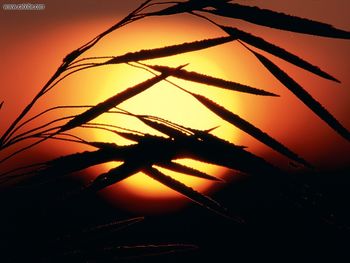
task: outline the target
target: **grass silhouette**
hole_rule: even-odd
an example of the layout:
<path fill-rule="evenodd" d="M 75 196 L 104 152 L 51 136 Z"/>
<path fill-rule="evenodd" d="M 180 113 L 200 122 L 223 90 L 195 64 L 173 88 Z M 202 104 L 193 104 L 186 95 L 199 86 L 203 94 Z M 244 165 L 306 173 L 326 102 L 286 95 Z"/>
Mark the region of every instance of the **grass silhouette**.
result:
<path fill-rule="evenodd" d="M 349 132 L 336 118 L 300 85 L 275 64 L 256 50 L 262 50 L 311 73 L 332 81 L 339 82 L 336 78 L 307 61 L 272 43 L 234 27 L 220 25 L 213 16 L 240 19 L 262 26 L 293 32 L 333 38 L 350 39 L 350 33 L 323 23 L 263 9 L 236 4 L 223 0 L 219 1 L 209 0 L 202 1 L 194 0 L 160 3 L 151 0 L 143 3 L 119 22 L 97 36 L 65 57 L 55 73 L 0 137 L 0 151 L 14 150 L 0 161 L 0 165 L 4 165 L 11 158 L 47 140 L 60 140 L 83 144 L 96 149 L 71 154 L 41 163 L 5 171 L 0 176 L 0 183 L 5 187 L 10 182 L 25 191 L 35 191 L 43 185 L 54 183 L 69 175 L 99 164 L 115 161 L 123 163 L 98 176 L 89 185 L 62 190 L 62 195 L 73 192 L 68 199 L 80 198 L 90 201 L 90 195 L 140 172 L 183 195 L 201 206 L 240 223 L 245 221 L 238 215 L 234 216 L 218 202 L 160 171 L 159 167 L 172 171 L 213 181 L 220 181 L 220 179 L 203 171 L 176 163 L 178 159 L 188 158 L 232 169 L 254 176 L 276 181 L 276 185 L 288 185 L 292 191 L 305 187 L 306 183 L 294 184 L 294 178 L 271 163 L 252 153 L 243 147 L 229 142 L 212 134 L 211 130 L 200 130 L 183 126 L 156 116 L 134 114 L 118 108 L 119 104 L 151 88 L 156 84 L 167 81 L 199 102 L 217 116 L 240 129 L 277 152 L 306 167 L 310 173 L 314 172 L 312 164 L 258 127 L 222 106 L 219 102 L 193 92 L 166 78 L 171 77 L 237 92 L 242 92 L 253 95 L 279 97 L 274 93 L 229 80 L 196 72 L 186 70 L 186 61 L 180 66 L 151 65 L 151 60 L 201 50 L 231 42 L 237 41 L 249 50 L 266 69 L 322 120 L 347 141 L 350 139 Z M 96 45 L 100 40 L 114 31 L 131 23 L 149 17 L 175 15 L 187 13 L 199 19 L 213 23 L 225 36 L 128 53 L 118 56 L 84 57 L 85 53 Z M 125 64 L 151 72 L 154 77 L 126 89 L 95 105 L 66 105 L 53 107 L 33 116 L 29 114 L 38 101 L 64 79 L 80 71 L 113 64 Z M 138 257 L 150 254 L 155 255 L 197 248 L 191 244 L 173 243 L 175 244 L 121 246 L 111 247 L 107 244 L 102 248 L 98 248 L 94 251 L 78 248 L 71 249 L 61 248 L 51 254 L 58 258 L 68 258 L 78 262 L 97 258 L 101 259 Z M 137 119 L 163 136 L 158 136 L 109 124 L 91 122 L 102 114 L 118 114 Z M 134 143 L 124 146 L 108 142 L 87 140 L 70 133 L 77 129 L 104 129 Z M 31 129 L 25 129 L 28 125 L 41 116 L 59 109 L 74 109 L 84 109 L 83 113 L 58 117 Z M 79 239 L 84 239 L 87 235 L 111 231 L 111 228 L 130 225 L 141 220 L 137 218 L 96 226 L 83 234 L 78 232 Z M 318 195 L 317 191 L 308 190 L 301 195 L 313 198 Z M 74 238 L 70 235 L 62 239 L 74 243 Z M 292 200 L 298 205 L 303 206 L 305 202 Z M 50 255 L 43 255 L 44 260 L 50 261 Z M 18 149 L 14 147 L 21 144 L 26 145 Z M 1 101 L 0 108 L 7 106 Z"/>

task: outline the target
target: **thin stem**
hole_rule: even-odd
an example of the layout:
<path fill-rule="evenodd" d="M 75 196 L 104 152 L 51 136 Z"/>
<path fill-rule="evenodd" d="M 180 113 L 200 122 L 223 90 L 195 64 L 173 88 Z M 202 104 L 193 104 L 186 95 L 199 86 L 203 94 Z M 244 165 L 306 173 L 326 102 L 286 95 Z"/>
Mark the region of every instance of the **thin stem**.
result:
<path fill-rule="evenodd" d="M 35 142 L 29 145 L 18 150 L 4 158 L 0 160 L 0 164 L 4 163 L 4 162 L 18 154 L 31 148 L 45 141 L 51 137 L 46 137 L 48 138 L 42 138 L 44 139 Z"/>
<path fill-rule="evenodd" d="M 94 66 L 102 63 L 95 63 L 91 62 L 89 63 L 85 63 L 79 64 L 72 66 L 68 67 L 66 70 L 66 71 L 69 70 L 81 67 Z"/>
<path fill-rule="evenodd" d="M 71 66 L 83 61 L 97 59 L 112 59 L 116 57 L 114 56 L 103 56 L 99 57 L 88 57 L 77 60 L 71 63 L 70 62 L 70 66 Z M 71 69 L 71 67 L 66 68 L 69 69 Z"/>
<path fill-rule="evenodd" d="M 85 124 L 81 126 L 82 128 L 95 129 L 107 131 L 112 133 L 116 134 L 115 131 L 116 130 L 109 129 L 104 127 L 92 125 L 86 124 Z"/>
<path fill-rule="evenodd" d="M 86 144 L 89 143 L 83 140 L 77 140 L 65 138 L 58 137 L 52 136 L 50 139 L 65 141 L 79 143 L 84 144 Z M 49 135 L 44 134 L 40 134 L 42 135 L 38 135 L 34 137 L 43 138 L 47 138 L 51 136 L 52 135 L 54 134 L 47 134 Z"/>
<path fill-rule="evenodd" d="M 195 14 L 192 10 L 191 12 L 187 12 L 190 14 L 198 17 L 208 21 L 214 25 L 220 28 L 222 27 L 217 23 L 211 19 L 203 15 L 196 13 Z M 203 10 L 203 12 L 208 12 L 204 10 Z"/>
<path fill-rule="evenodd" d="M 42 133 L 45 131 L 42 131 L 33 135 L 26 135 L 41 129 L 54 123 L 60 121 L 71 118 L 72 118 L 78 115 L 71 115 L 69 116 L 68 116 L 56 119 L 52 121 L 40 126 L 32 129 L 16 136 L 12 138 L 7 143 L 3 145 L 1 149 L 7 148 L 21 141 L 35 137 L 37 137 L 37 135 Z M 115 114 L 116 113 L 120 113 L 121 115 L 121 112 L 117 111 L 109 111 L 104 113 L 111 113 Z M 51 130 L 58 129 L 62 126 L 61 125 L 54 128 L 49 129 Z M 121 127 L 118 128 L 122 129 Z M 71 106 L 66 106 L 69 107 Z M 80 106 L 75 106 L 78 107 Z M 90 106 L 85 106 L 88 107 Z"/>
<path fill-rule="evenodd" d="M 75 117 L 77 115 L 71 115 L 69 116 L 63 117 L 56 119 L 38 127 L 32 129 L 28 131 L 22 133 L 12 138 L 7 143 L 3 145 L 3 149 L 8 147 L 14 144 L 24 140 L 27 139 L 32 138 L 32 135 L 27 135 L 33 132 L 37 131 L 50 125 L 57 122 Z M 62 126 L 58 126 L 58 128 L 60 127 Z"/>
<path fill-rule="evenodd" d="M 185 127 L 182 126 L 178 124 L 174 123 L 170 121 L 156 116 L 146 115 L 141 115 L 139 116 L 145 117 L 149 119 L 153 119 L 154 120 L 159 121 L 171 127 L 179 130 L 182 131 L 191 135 L 195 135 L 193 134 L 195 133 Z"/>
<path fill-rule="evenodd" d="M 168 2 L 158 2 L 150 4 L 149 4 L 145 6 L 141 9 L 138 11 L 140 12 L 150 7 L 158 5 L 165 5 L 174 4 L 178 4 L 182 2 L 170 1 L 166 1 Z M 143 15 L 142 13 L 138 15 Z M 147 14 L 146 12 L 145 16 Z"/>
<path fill-rule="evenodd" d="M 70 63 L 74 61 L 78 57 L 85 52 L 91 48 L 101 39 L 106 35 L 120 27 L 145 17 L 147 15 L 143 15 L 135 17 L 137 12 L 150 2 L 152 0 L 148 0 L 143 3 L 136 9 L 119 22 L 90 41 L 86 44 L 75 50 L 69 54 L 64 58 L 63 63 L 59 67 L 54 74 L 32 100 L 23 110 L 20 114 L 12 123 L 9 127 L 0 138 L 0 145 L 2 145 L 12 131 L 23 118 L 32 108 L 34 105 L 47 91 L 53 88 L 49 88 L 54 81 L 66 70 Z M 58 83 L 57 83 L 52 86 L 54 86 Z"/>
<path fill-rule="evenodd" d="M 71 137 L 76 139 L 77 140 L 82 141 L 80 142 L 85 142 L 87 141 L 78 136 L 72 134 L 66 133 L 62 133 L 59 135 Z"/>
<path fill-rule="evenodd" d="M 51 90 L 60 82 L 69 76 L 77 72 L 87 69 L 95 67 L 107 65 L 108 64 L 97 64 L 96 62 L 96 64 L 89 66 L 87 66 L 83 68 L 77 69 L 73 71 L 68 73 L 64 76 L 59 79 L 55 82 L 49 87 L 44 91 L 43 95 L 50 91 Z"/>
<path fill-rule="evenodd" d="M 90 108 L 94 106 L 90 105 L 84 105 L 78 106 L 72 105 L 74 106 L 56 106 L 48 109 L 36 115 L 24 122 L 18 126 L 9 134 L 9 138 L 11 138 L 14 134 L 16 132 L 21 128 L 30 122 L 51 111 L 58 109 L 64 109 L 69 108 L 67 109 L 76 108 Z M 6 144 L 7 141 L 3 142 Z M 0 149 L 2 148 L 1 146 Z"/>
<path fill-rule="evenodd" d="M 56 72 L 49 80 L 44 86 L 24 109 L 20 114 L 12 123 L 8 129 L 5 132 L 0 139 L 0 144 L 1 146 L 4 142 L 8 137 L 8 136 L 11 132 L 23 118 L 31 109 L 34 105 L 44 93 L 45 89 L 50 86 L 52 82 L 54 82 L 56 78 L 58 78 L 65 69 L 67 64 L 63 63 L 57 70 Z"/>
<path fill-rule="evenodd" d="M 86 125 L 96 126 L 100 126 L 113 128 L 122 130 L 130 132 L 137 133 L 143 135 L 145 135 L 145 133 L 138 131 L 122 127 L 114 125 L 109 124 L 97 123 L 90 123 L 90 122 Z"/>

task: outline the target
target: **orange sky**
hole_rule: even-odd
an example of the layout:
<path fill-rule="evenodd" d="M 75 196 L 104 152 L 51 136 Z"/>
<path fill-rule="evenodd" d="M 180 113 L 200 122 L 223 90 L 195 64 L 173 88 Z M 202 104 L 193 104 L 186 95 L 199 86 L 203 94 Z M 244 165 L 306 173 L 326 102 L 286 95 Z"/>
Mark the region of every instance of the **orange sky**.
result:
<path fill-rule="evenodd" d="M 0 75 L 1 80 L 0 99 L 6 101 L 0 113 L 1 122 L 0 132 L 3 132 L 13 118 L 42 86 L 53 73 L 65 55 L 107 28 L 141 1 L 88 1 L 72 1 L 63 5 L 57 1 L 41 1 L 47 5 L 45 11 L 1 11 L 0 32 L 2 39 L 0 43 L 1 56 Z M 223 103 L 241 116 L 272 135 L 311 162 L 321 168 L 333 169 L 348 166 L 350 162 L 350 146 L 283 87 L 246 50 L 235 42 L 201 52 L 206 62 L 199 63 L 199 59 L 183 56 L 175 62 L 191 62 L 189 69 L 209 74 L 215 69 L 221 77 L 278 93 L 282 98 L 262 98 L 244 94 L 233 94 L 232 99 L 238 102 L 236 106 Z M 349 73 L 350 41 L 308 36 L 259 27 L 241 21 L 231 20 L 233 25 L 273 42 L 309 61 L 341 80 L 341 84 L 322 79 L 279 60 L 271 58 L 276 62 L 328 109 L 345 127 L 350 128 L 350 77 Z M 122 54 L 129 51 L 196 40 L 224 35 L 219 30 L 204 21 L 182 14 L 179 21 L 174 17 L 154 18 L 132 24 L 117 32 L 97 46 L 93 54 L 108 55 Z M 346 30 L 350 30 L 350 19 L 347 13 L 350 7 L 349 1 L 299 1 L 254 1 L 237 1 L 251 5 L 255 5 L 328 23 Z M 96 78 L 102 73 L 96 70 L 78 75 L 64 82 L 44 99 L 32 112 L 39 112 L 42 108 L 59 104 L 87 104 L 99 102 L 108 93 L 103 93 L 111 84 L 105 76 L 102 80 Z M 230 127 L 237 144 L 249 146 L 249 150 L 272 161 L 276 161 L 283 166 L 287 165 L 286 159 L 234 128 Z M 53 156 L 80 150 L 80 146 L 73 145 L 68 149 L 62 146 L 48 153 Z M 97 84 L 101 86 L 99 96 L 89 92 Z M 84 91 L 88 94 L 77 102 L 76 98 Z M 45 148 L 44 146 L 35 151 L 40 155 Z M 29 157 L 25 154 L 18 157 L 21 161 Z M 117 72 L 123 69 L 112 69 L 109 74 Z M 209 63 L 206 68 L 200 67 L 204 63 Z M 84 87 L 83 91 L 76 86 Z"/>

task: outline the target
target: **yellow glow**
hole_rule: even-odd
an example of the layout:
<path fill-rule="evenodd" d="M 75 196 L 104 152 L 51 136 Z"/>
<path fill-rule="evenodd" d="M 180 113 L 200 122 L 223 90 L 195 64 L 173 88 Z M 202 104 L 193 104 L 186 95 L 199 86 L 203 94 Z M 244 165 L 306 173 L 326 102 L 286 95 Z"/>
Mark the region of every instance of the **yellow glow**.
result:
<path fill-rule="evenodd" d="M 122 103 L 119 107 L 136 114 L 144 114 L 157 116 L 185 126 L 204 130 L 219 126 L 213 133 L 218 136 L 237 143 L 237 135 L 232 127 L 212 113 L 192 97 L 169 83 L 163 81 L 144 92 Z M 177 26 L 171 21 L 165 21 L 163 25 L 154 25 L 152 21 L 139 25 L 132 25 L 119 35 L 113 36 L 95 49 L 91 56 L 111 54 L 122 54 L 127 52 L 153 48 L 193 41 L 201 39 L 216 37 L 222 34 L 201 31 L 200 27 L 186 28 L 184 32 L 185 25 Z M 150 72 L 123 64 L 94 69 L 87 74 L 87 85 L 98 87 L 98 93 L 84 95 L 91 97 L 94 103 L 100 102 L 128 88 L 154 76 Z M 215 61 L 221 61 L 225 53 L 232 55 L 230 46 L 225 45 L 208 49 L 144 62 L 150 64 L 175 67 L 189 63 L 184 69 L 227 79 L 232 79 L 232 68 L 221 68 L 222 64 Z M 138 173 L 118 183 L 118 189 L 123 189 L 134 196 L 158 198 L 170 198 L 179 197 L 179 194 L 141 173 Z M 171 77 L 167 79 L 195 93 L 203 95 L 234 111 L 239 107 L 235 92 L 181 80 Z M 117 114 L 105 114 L 98 118 L 94 122 L 111 124 L 148 133 L 161 135 L 134 118 Z M 200 192 L 206 192 L 213 186 L 213 182 L 206 180 L 176 173 L 163 169 L 163 172 L 182 182 Z M 222 177 L 225 170 L 219 167 L 189 160 L 179 160 L 182 164 L 196 168 L 214 176 Z M 108 132 L 96 130 L 94 132 L 96 141 L 114 142 L 120 144 L 129 144 L 133 143 Z M 103 170 L 108 170 L 119 164 L 110 163 L 104 166 Z M 223 53 L 222 48 L 226 49 Z"/>
<path fill-rule="evenodd" d="M 222 121 L 189 95 L 166 82 L 163 81 L 144 92 L 121 104 L 120 107 L 133 113 L 138 114 L 144 114 L 157 116 L 188 127 L 193 127 L 199 129 L 208 129 L 222 124 Z M 134 194 L 141 196 L 173 197 L 178 195 L 175 191 L 171 190 L 143 174 L 139 173 L 119 183 Z M 100 93 L 101 97 L 101 101 L 124 89 L 151 77 L 151 74 L 140 69 L 136 69 L 129 66 L 119 66 L 114 73 L 116 74 L 108 80 L 107 83 L 122 83 L 120 87 L 114 88 L 119 85 L 106 85 L 111 87 Z M 195 61 L 194 70 L 198 72 L 210 72 L 214 75 L 223 75 L 220 69 L 210 61 L 199 55 L 187 55 L 185 61 L 181 58 L 174 57 L 160 62 L 158 59 L 157 64 L 176 66 L 192 61 Z M 179 81 L 178 79 L 168 78 L 175 82 L 188 89 L 197 93 L 201 93 L 211 98 L 215 97 L 220 99 L 220 103 L 227 104 L 233 104 L 235 100 L 233 95 L 226 91 L 224 95 L 222 90 L 216 88 L 185 81 Z M 121 126 L 126 128 L 154 134 L 160 134 L 145 125 L 135 118 L 118 114 L 107 114 L 95 121 Z M 213 183 L 206 180 L 185 175 L 180 175 L 162 168 L 163 172 L 201 192 L 205 192 Z M 219 167 L 189 160 L 181 160 L 182 164 L 193 167 L 219 177 L 223 174 L 223 169 Z M 113 134 L 99 131 L 96 131 L 96 139 L 100 141 L 112 141 L 121 144 L 130 144 L 131 142 L 124 140 Z M 217 128 L 216 134 L 230 140 L 236 139 L 232 130 L 225 128 L 228 125 Z M 108 168 L 116 167 L 116 164 L 109 164 Z"/>

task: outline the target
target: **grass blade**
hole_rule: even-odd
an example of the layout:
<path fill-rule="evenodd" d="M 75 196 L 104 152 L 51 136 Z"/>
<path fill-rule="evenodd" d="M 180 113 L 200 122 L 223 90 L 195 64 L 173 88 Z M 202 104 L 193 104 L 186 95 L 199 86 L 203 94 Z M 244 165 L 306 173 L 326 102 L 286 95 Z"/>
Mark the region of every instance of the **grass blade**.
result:
<path fill-rule="evenodd" d="M 104 64 L 112 64 L 125 63 L 144 60 L 154 59 L 158 58 L 171 56 L 184 53 L 189 52 L 200 50 L 219 45 L 235 40 L 236 39 L 230 36 L 223 37 L 208 39 L 175 45 L 158 48 L 147 50 L 143 50 L 135 52 L 131 52 L 111 59 L 105 62 Z"/>
<path fill-rule="evenodd" d="M 268 42 L 261 38 L 251 34 L 235 28 L 224 26 L 220 26 L 223 30 L 232 36 L 237 38 L 249 44 L 265 51 L 276 56 L 297 66 L 324 78 L 338 82 L 341 82 L 329 74 L 323 71 L 319 67 L 315 66 L 295 55 L 291 53 L 280 47 Z"/>
<path fill-rule="evenodd" d="M 244 6 L 244 5 L 228 3 L 218 3 L 215 7 L 218 9 L 207 11 L 217 15 L 234 18 L 241 19 L 255 24 L 278 29 L 294 32 L 313 35 L 335 38 L 350 39 L 350 32 L 335 28 L 328 24 L 315 21 L 269 10 L 256 7 Z"/>
<path fill-rule="evenodd" d="M 138 172 L 141 168 L 140 164 L 136 162 L 124 162 L 124 163 L 117 167 L 112 169 L 107 172 L 100 175 L 89 185 L 84 189 L 90 192 L 95 192 L 103 189 L 104 188 L 121 181 L 125 179 Z"/>
<path fill-rule="evenodd" d="M 133 114 L 129 112 L 126 112 L 127 115 L 135 117 L 148 126 L 159 132 L 163 133 L 163 134 L 168 136 L 171 138 L 177 138 L 182 137 L 188 135 L 188 129 L 184 128 L 180 125 L 175 124 L 163 119 L 157 117 L 146 115 L 139 115 Z M 125 134 L 121 134 L 121 136 L 128 136 L 132 140 L 137 139 L 133 136 Z M 163 138 L 163 137 L 151 135 L 148 135 L 149 138 L 153 137 L 154 138 Z"/>
<path fill-rule="evenodd" d="M 238 146 L 214 136 L 205 138 L 202 140 L 197 140 L 193 138 L 190 138 L 184 143 L 185 147 L 183 156 L 178 156 L 180 157 L 189 158 L 200 161 L 225 167 L 235 170 L 238 170 L 244 173 L 254 175 L 263 176 L 281 175 L 280 170 L 260 157 L 257 156 L 245 150 L 240 146 Z"/>
<path fill-rule="evenodd" d="M 114 150 L 118 148 L 118 147 L 119 146 L 114 143 L 102 142 L 98 141 L 96 142 L 83 142 L 84 144 L 92 146 L 99 149 L 107 149 L 109 148 L 113 150 L 114 148 Z"/>
<path fill-rule="evenodd" d="M 182 79 L 195 82 L 204 84 L 221 88 L 225 89 L 258 95 L 267 96 L 278 96 L 276 94 L 259 89 L 255 88 L 249 86 L 215 77 L 209 76 L 195 72 L 190 72 L 183 69 L 177 71 L 172 76 Z M 174 68 L 164 66 L 154 65 L 147 65 L 147 66 L 161 73 L 165 73 L 169 71 L 173 72 Z"/>
<path fill-rule="evenodd" d="M 83 170 L 89 167 L 111 161 L 123 161 L 129 154 L 129 148 L 126 146 L 119 146 L 114 148 L 108 147 L 94 151 L 88 151 L 77 153 L 72 154 L 64 156 L 48 161 L 44 163 L 45 167 L 36 172 L 35 176 L 29 179 L 29 183 L 34 183 L 42 181 L 47 179 L 54 180 L 58 177 L 63 176 L 79 171 Z"/>
<path fill-rule="evenodd" d="M 290 77 L 281 69 L 275 64 L 264 56 L 254 51 L 249 49 L 268 70 L 286 87 L 306 105 L 310 109 L 320 118 L 324 121 L 335 131 L 341 136 L 350 142 L 350 132 L 330 113 L 317 101 L 302 87 L 294 80 Z"/>
<path fill-rule="evenodd" d="M 148 14 L 149 15 L 157 16 L 170 15 L 183 13 L 190 12 L 194 10 L 199 10 L 210 6 L 214 3 L 217 2 L 221 2 L 225 3 L 231 0 L 203 0 L 199 1 L 195 0 L 190 0 L 186 2 L 180 2 L 175 5 L 169 7 L 159 11 Z"/>
<path fill-rule="evenodd" d="M 177 138 L 182 137 L 187 135 L 187 134 L 177 129 L 171 127 L 162 123 L 145 118 L 138 116 L 137 116 L 140 120 L 150 127 L 170 137 L 171 138 Z"/>
<path fill-rule="evenodd" d="M 164 139 L 164 137 L 160 136 L 159 136 L 148 134 L 141 135 L 133 133 L 125 132 L 123 132 L 115 131 L 116 134 L 126 139 L 134 142 L 138 142 L 138 143 L 142 142 L 146 140 L 157 140 Z"/>
<path fill-rule="evenodd" d="M 220 181 L 222 182 L 223 180 L 219 178 L 213 176 L 198 170 L 181 164 L 171 161 L 169 162 L 165 162 L 157 163 L 156 165 L 167 169 L 172 171 L 189 175 L 196 177 L 213 181 Z"/>
<path fill-rule="evenodd" d="M 198 100 L 202 104 L 211 111 L 224 120 L 232 124 L 240 129 L 245 132 L 249 134 L 261 142 L 265 144 L 280 153 L 295 161 L 305 165 L 306 166 L 311 167 L 311 165 L 295 153 L 290 150 L 285 146 L 273 138 L 269 135 L 242 118 L 221 106 L 209 99 L 201 95 L 197 94 L 184 90 Z"/>
<path fill-rule="evenodd" d="M 162 74 L 158 76 L 149 79 L 125 90 L 96 105 L 79 115 L 78 115 L 67 123 L 61 127 L 58 133 L 63 132 L 68 130 L 82 125 L 88 122 L 123 102 L 146 90 L 159 82 L 169 76 L 170 72 L 169 74 Z"/>
<path fill-rule="evenodd" d="M 129 133 L 117 131 L 115 131 L 116 134 L 126 139 L 131 141 L 138 142 L 143 139 L 144 136 L 137 134 L 133 133 Z"/>
<path fill-rule="evenodd" d="M 142 170 L 145 174 L 157 181 L 170 188 L 182 194 L 193 201 L 200 205 L 221 215 L 227 216 L 227 210 L 223 207 L 217 202 L 210 198 L 200 193 L 180 182 L 176 180 L 171 177 L 164 174 L 158 170 L 152 167 L 149 167 Z"/>

